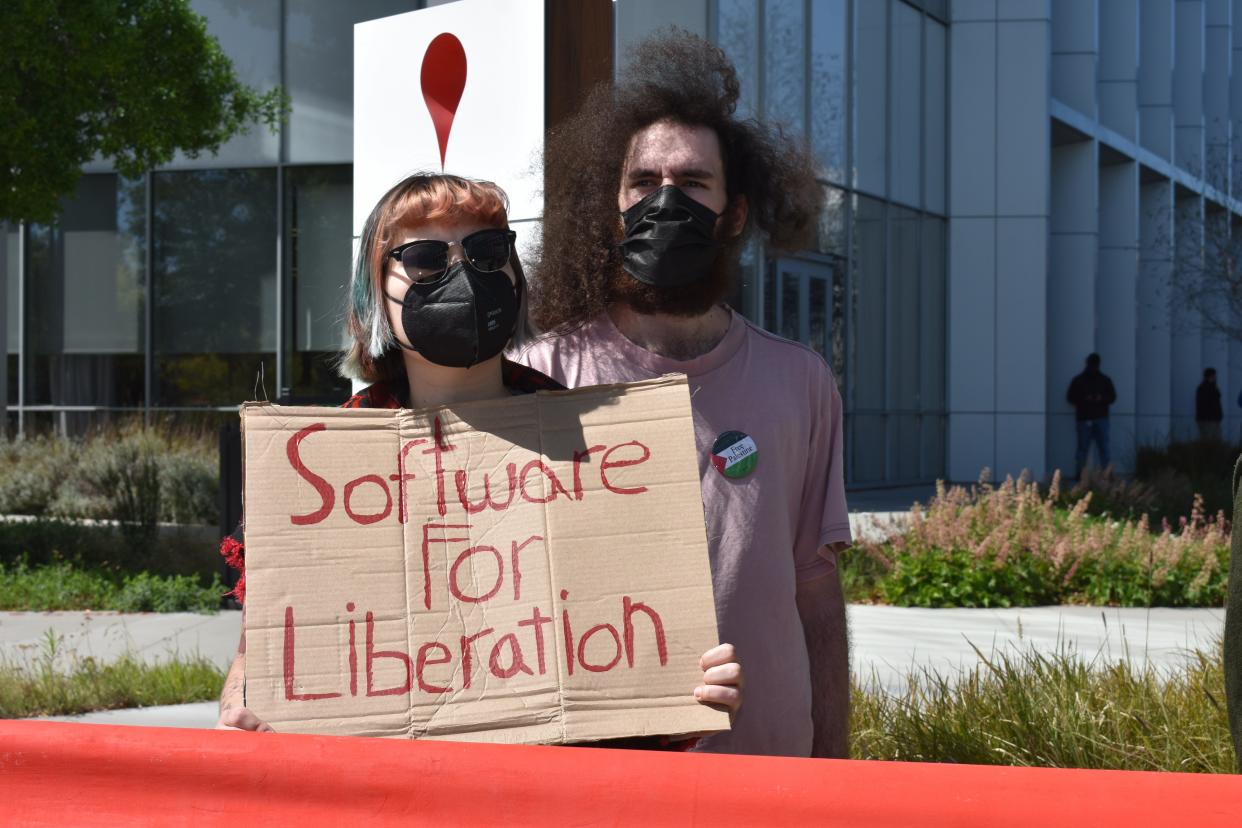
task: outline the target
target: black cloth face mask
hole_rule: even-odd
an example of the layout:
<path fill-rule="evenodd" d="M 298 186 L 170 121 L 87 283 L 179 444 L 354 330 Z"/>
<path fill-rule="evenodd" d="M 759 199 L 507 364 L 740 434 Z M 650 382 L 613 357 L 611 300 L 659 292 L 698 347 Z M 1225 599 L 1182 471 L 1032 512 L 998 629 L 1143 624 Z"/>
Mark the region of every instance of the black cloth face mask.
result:
<path fill-rule="evenodd" d="M 697 282 L 707 277 L 722 247 L 714 233 L 718 214 L 687 195 L 678 187 L 665 184 L 622 213 L 626 235 L 620 244 L 623 269 L 640 282 L 657 287 L 679 287 Z"/>
<path fill-rule="evenodd" d="M 419 353 L 430 362 L 447 367 L 467 368 L 485 361 L 501 353 L 513 335 L 517 323 L 522 279 L 513 284 L 505 271 L 480 272 L 464 261 L 452 263 L 440 278 L 429 282 L 412 282 L 401 301 L 386 293 L 387 299 L 402 305 L 402 328 L 409 345 L 397 339 L 399 346 Z"/>

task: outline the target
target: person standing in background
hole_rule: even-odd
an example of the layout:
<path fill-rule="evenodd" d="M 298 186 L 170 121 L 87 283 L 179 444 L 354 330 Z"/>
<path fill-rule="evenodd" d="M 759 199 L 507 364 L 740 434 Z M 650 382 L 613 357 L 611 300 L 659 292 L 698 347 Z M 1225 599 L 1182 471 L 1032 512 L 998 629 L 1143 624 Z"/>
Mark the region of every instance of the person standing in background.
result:
<path fill-rule="evenodd" d="M 1087 357 L 1085 370 L 1072 380 L 1067 393 L 1067 401 L 1075 407 L 1077 430 L 1076 477 L 1080 478 L 1087 461 L 1091 442 L 1095 441 L 1101 468 L 1107 468 L 1111 462 L 1109 444 L 1109 408 L 1116 400 L 1116 393 L 1111 379 L 1100 370 L 1100 355 L 1093 353 Z"/>
<path fill-rule="evenodd" d="M 1204 370 L 1203 379 L 1196 392 L 1196 421 L 1201 441 L 1218 442 L 1222 440 L 1221 424 L 1223 419 L 1221 393 L 1216 383 L 1216 369 L 1209 367 Z"/>

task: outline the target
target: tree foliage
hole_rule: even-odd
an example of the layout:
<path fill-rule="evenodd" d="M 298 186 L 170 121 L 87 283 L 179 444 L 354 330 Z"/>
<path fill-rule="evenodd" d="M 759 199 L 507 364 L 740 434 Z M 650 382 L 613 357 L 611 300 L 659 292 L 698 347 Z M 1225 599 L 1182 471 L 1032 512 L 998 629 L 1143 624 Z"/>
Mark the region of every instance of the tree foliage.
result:
<path fill-rule="evenodd" d="M 60 199 L 73 193 L 83 164 L 97 156 L 109 159 L 122 176 L 137 176 L 154 166 L 169 162 L 178 150 L 192 157 L 204 152 L 215 152 L 229 138 L 259 123 L 275 129 L 289 106 L 283 91 L 276 89 L 261 93 L 241 84 L 217 41 L 207 33 L 206 21 L 190 9 L 188 0 L 3 0 L 0 4 L 0 220 L 49 222 L 57 215 Z"/>

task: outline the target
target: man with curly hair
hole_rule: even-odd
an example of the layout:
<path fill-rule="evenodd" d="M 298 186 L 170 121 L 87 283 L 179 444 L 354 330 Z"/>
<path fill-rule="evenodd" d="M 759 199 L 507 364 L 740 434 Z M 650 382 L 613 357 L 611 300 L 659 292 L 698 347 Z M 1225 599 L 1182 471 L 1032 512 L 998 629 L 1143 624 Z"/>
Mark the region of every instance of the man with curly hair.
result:
<path fill-rule="evenodd" d="M 760 330 L 723 303 L 734 289 L 740 251 L 752 233 L 762 234 L 771 250 L 801 250 L 813 244 L 822 202 L 816 166 L 809 153 L 774 129 L 735 115 L 739 87 L 735 70 L 719 48 L 686 32 L 676 31 L 641 44 L 620 83 L 595 88 L 580 111 L 548 137 L 543 243 L 530 297 L 533 321 L 546 334 L 518 354 L 518 359 L 571 387 L 638 380 L 678 371 L 689 376 L 720 635 L 735 644 L 747 676 L 746 699 L 731 731 L 702 740 L 699 749 L 752 754 L 843 757 L 847 754 L 848 662 L 845 610 L 835 556 L 851 540 L 842 477 L 842 406 L 836 383 L 824 359 L 809 349 Z"/>

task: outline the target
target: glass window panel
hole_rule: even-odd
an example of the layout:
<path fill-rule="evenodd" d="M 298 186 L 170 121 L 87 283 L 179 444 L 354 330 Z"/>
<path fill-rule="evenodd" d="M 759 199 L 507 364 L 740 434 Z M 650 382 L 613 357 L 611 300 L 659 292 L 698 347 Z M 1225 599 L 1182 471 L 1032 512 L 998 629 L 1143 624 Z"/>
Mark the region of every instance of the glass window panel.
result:
<path fill-rule="evenodd" d="M 276 171 L 268 169 L 229 169 L 154 175 L 153 257 L 154 279 L 154 330 L 156 405 L 233 405 L 255 397 L 256 376 L 262 363 L 268 396 L 275 396 L 274 354 L 276 343 Z"/>
<path fill-rule="evenodd" d="M 855 0 L 854 13 L 854 110 L 854 186 L 882 196 L 886 191 L 886 140 L 887 124 L 886 101 L 887 66 L 887 3 L 876 0 Z"/>
<path fill-rule="evenodd" d="M 846 35 L 847 29 L 846 0 L 818 0 L 811 4 L 811 133 L 812 143 L 830 181 L 847 184 L 845 135 L 846 123 Z"/>
<path fill-rule="evenodd" d="M 922 416 L 920 436 L 922 463 L 920 471 L 920 478 L 927 481 L 943 479 L 945 475 L 945 416 L 940 414 Z"/>
<path fill-rule="evenodd" d="M 794 341 L 801 341 L 800 328 L 801 315 L 800 310 L 800 279 L 797 274 L 786 271 L 781 271 L 781 336 Z"/>
<path fill-rule="evenodd" d="M 920 478 L 922 461 L 919 434 L 920 426 L 919 415 L 900 414 L 889 418 L 890 427 L 894 433 L 891 444 L 893 448 L 893 456 L 891 461 L 893 482 L 910 482 Z"/>
<path fill-rule="evenodd" d="M 716 41 L 732 61 L 738 73 L 741 86 L 738 112 L 745 116 L 753 116 L 757 111 L 759 52 L 757 40 L 759 4 L 749 0 L 718 0 L 716 20 L 717 24 Z"/>
<path fill-rule="evenodd" d="M 18 227 L 3 225 L 4 251 L 3 259 L 5 283 L 6 355 L 6 398 L 9 405 L 16 405 L 18 401 L 18 364 L 20 345 L 20 283 L 21 275 L 19 263 L 20 243 Z"/>
<path fill-rule="evenodd" d="M 764 299 L 764 328 L 774 333 L 778 331 L 777 283 L 779 277 L 774 267 L 766 275 L 763 291 Z"/>
<path fill-rule="evenodd" d="M 829 282 L 821 278 L 809 278 L 808 283 L 808 346 L 824 356 L 831 364 L 831 352 L 829 348 Z"/>
<path fill-rule="evenodd" d="M 922 54 L 922 13 L 901 2 L 893 2 L 892 49 L 890 56 L 891 86 L 890 128 L 890 195 L 895 200 L 916 207 L 920 205 L 921 90 Z"/>
<path fill-rule="evenodd" d="M 768 118 L 785 126 L 795 135 L 805 134 L 805 25 L 802 0 L 768 0 L 765 4 L 765 45 L 765 103 Z"/>
<path fill-rule="evenodd" d="M 847 238 L 847 196 L 845 191 L 831 186 L 824 186 L 824 205 L 820 217 L 817 245 L 817 250 L 822 253 L 842 256 L 846 256 Z"/>
<path fill-rule="evenodd" d="M 921 280 L 919 312 L 920 394 L 920 408 L 926 412 L 943 412 L 945 408 L 945 383 L 946 339 L 945 328 L 946 306 L 945 250 L 946 238 L 945 221 L 939 218 L 929 217 L 924 219 L 921 252 L 923 267 Z"/>
<path fill-rule="evenodd" d="M 28 234 L 28 278 L 26 284 L 26 404 L 141 406 L 143 402 L 143 307 L 145 284 L 145 187 L 142 181 L 128 181 L 109 174 L 83 176 L 74 197 L 65 201 L 57 222 L 49 226 L 32 225 Z"/>
<path fill-rule="evenodd" d="M 948 21 L 948 0 L 923 0 L 923 8 L 943 21 Z"/>
<path fill-rule="evenodd" d="M 221 47 L 232 63 L 240 82 L 265 93 L 280 84 L 280 0 L 191 0 L 191 8 L 206 19 L 208 32 L 219 41 Z M 205 153 L 194 159 L 178 154 L 169 168 L 197 168 L 276 163 L 280 155 L 280 135 L 263 126 L 254 125 L 247 134 L 235 136 L 224 144 L 217 155 Z"/>
<path fill-rule="evenodd" d="M 924 201 L 925 209 L 941 214 L 947 213 L 945 197 L 946 119 L 946 26 L 928 18 L 926 22 L 926 51 L 924 63 L 924 120 L 923 143 Z"/>
<path fill-rule="evenodd" d="M 886 481 L 886 458 L 887 454 L 885 416 L 881 414 L 854 414 L 847 419 L 850 433 L 849 445 L 852 461 L 852 483 L 870 483 Z"/>
<path fill-rule="evenodd" d="M 854 215 L 854 245 L 852 291 L 852 318 L 851 333 L 853 409 L 857 413 L 885 411 L 885 323 L 886 309 L 884 204 L 871 198 L 856 196 Z"/>
<path fill-rule="evenodd" d="M 20 246 L 18 229 L 5 225 L 4 230 L 4 261 L 6 309 L 6 327 L 7 353 L 14 354 L 19 351 L 19 321 L 20 277 L 19 260 Z"/>
<path fill-rule="evenodd" d="M 333 365 L 342 343 L 346 295 L 351 266 L 352 166 L 287 168 L 285 176 L 285 241 L 286 359 L 285 384 L 280 395 L 291 394 L 298 398 L 316 397 L 324 402 L 348 396 L 349 382 L 338 375 Z"/>
<path fill-rule="evenodd" d="M 285 36 L 286 88 L 291 97 L 292 109 L 287 126 L 287 161 L 294 163 L 349 163 L 352 159 L 353 131 L 353 27 L 355 23 L 389 16 L 419 8 L 417 0 L 351 0 L 347 2 L 325 2 L 321 0 L 285 0 Z"/>
<path fill-rule="evenodd" d="M 916 212 L 891 205 L 889 212 L 888 256 L 891 292 L 888 303 L 890 316 L 888 345 L 889 393 L 889 409 L 909 413 L 917 412 L 920 388 L 919 377 L 920 350 L 919 345 L 920 289 L 919 281 L 920 217 Z"/>

